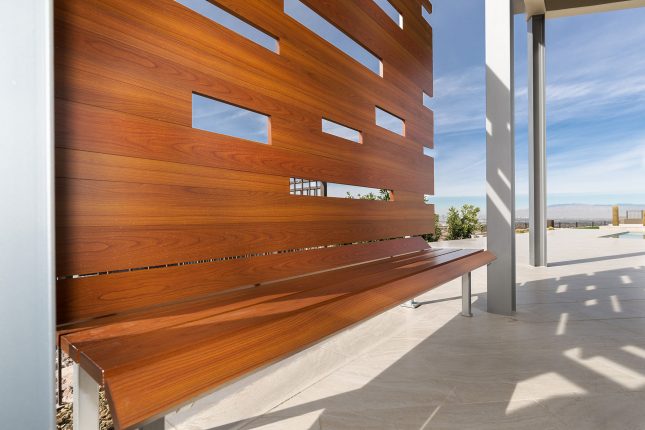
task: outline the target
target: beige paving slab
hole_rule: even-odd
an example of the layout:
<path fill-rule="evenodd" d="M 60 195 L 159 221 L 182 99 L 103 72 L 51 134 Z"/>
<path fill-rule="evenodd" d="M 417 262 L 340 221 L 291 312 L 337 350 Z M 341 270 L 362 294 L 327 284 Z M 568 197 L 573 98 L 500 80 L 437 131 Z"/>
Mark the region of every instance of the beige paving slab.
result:
<path fill-rule="evenodd" d="M 539 403 L 554 417 L 563 425 L 570 429 L 599 430 L 645 430 L 645 393 L 620 393 L 599 397 L 574 396 L 565 398 L 545 400 Z"/>
<path fill-rule="evenodd" d="M 526 401 L 499 402 L 472 404 L 449 404 L 441 406 L 434 417 L 422 428 L 437 430 L 456 430 L 461 429 L 494 430 L 565 430 L 564 426 L 542 406 L 533 400 Z"/>

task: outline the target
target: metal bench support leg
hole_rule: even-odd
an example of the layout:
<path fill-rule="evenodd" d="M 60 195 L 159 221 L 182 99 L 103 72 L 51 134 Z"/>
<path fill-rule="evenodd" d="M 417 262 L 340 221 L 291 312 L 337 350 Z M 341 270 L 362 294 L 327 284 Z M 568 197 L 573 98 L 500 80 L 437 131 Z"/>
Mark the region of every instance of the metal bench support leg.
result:
<path fill-rule="evenodd" d="M 139 430 L 165 430 L 165 418 L 163 417 L 158 419 L 139 428 Z"/>
<path fill-rule="evenodd" d="M 471 272 L 462 275 L 462 316 L 472 317 L 471 308 Z"/>
<path fill-rule="evenodd" d="M 406 302 L 401 305 L 402 307 L 411 308 L 416 308 L 420 306 L 420 303 L 415 301 L 415 299 L 412 299 Z"/>
<path fill-rule="evenodd" d="M 78 364 L 74 364 L 73 373 L 73 430 L 99 430 L 99 386 Z"/>

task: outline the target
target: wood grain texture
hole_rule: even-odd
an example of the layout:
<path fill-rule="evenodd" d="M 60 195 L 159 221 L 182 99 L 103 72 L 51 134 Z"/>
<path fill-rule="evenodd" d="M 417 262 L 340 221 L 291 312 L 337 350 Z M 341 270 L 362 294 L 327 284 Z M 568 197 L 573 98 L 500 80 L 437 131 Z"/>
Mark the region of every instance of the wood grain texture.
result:
<path fill-rule="evenodd" d="M 395 170 L 378 168 L 360 163 L 323 157 L 319 155 L 297 152 L 195 129 L 189 129 L 171 124 L 78 103 L 71 103 L 59 100 L 55 110 L 61 114 L 56 117 L 57 145 L 63 148 L 204 166 L 240 171 L 292 177 L 303 177 L 338 183 L 414 192 L 418 194 L 433 192 L 433 163 L 430 157 L 422 157 L 420 152 L 415 155 L 425 170 L 417 172 L 401 168 Z M 343 146 L 351 145 L 355 150 L 368 144 L 358 145 L 343 140 Z M 341 140 L 332 136 L 334 141 Z"/>
<path fill-rule="evenodd" d="M 387 257 L 329 270 L 319 271 L 305 275 L 292 277 L 271 282 L 265 282 L 258 285 L 226 290 L 218 294 L 205 295 L 194 300 L 180 301 L 131 313 L 121 313 L 99 318 L 75 323 L 65 327 L 59 333 L 65 335 L 67 341 L 73 342 L 72 352 L 77 348 L 87 348 L 97 344 L 93 340 L 111 338 L 116 333 L 120 336 L 147 334 L 150 330 L 144 325 L 130 324 L 134 320 L 155 320 L 155 330 L 170 328 L 179 323 L 210 317 L 226 311 L 239 310 L 251 305 L 324 286 L 330 281 L 329 275 L 343 277 L 347 280 L 367 274 L 384 273 L 390 269 L 450 254 L 454 257 L 456 249 L 427 249 L 391 257 Z"/>
<path fill-rule="evenodd" d="M 58 202 L 57 213 L 59 234 L 69 239 L 63 246 L 78 238 L 80 243 L 72 253 L 59 252 L 59 274 L 72 275 L 195 261 L 207 258 L 217 258 L 329 244 L 370 240 L 376 237 L 391 237 L 422 234 L 432 228 L 431 220 L 427 219 L 427 205 L 417 201 L 376 202 L 363 200 L 294 196 L 287 194 L 286 184 L 282 193 L 273 193 L 233 189 L 125 182 L 70 179 L 59 178 L 57 185 Z M 82 242 L 84 237 L 91 237 L 91 243 Z"/>
<path fill-rule="evenodd" d="M 329 269 L 331 267 L 340 267 L 417 251 L 428 248 L 427 243 L 420 238 L 414 238 L 335 247 L 253 257 L 240 260 L 227 260 L 194 265 L 184 265 L 82 278 L 71 278 L 59 281 L 58 287 L 57 316 L 61 324 L 124 312 L 130 312 L 152 306 L 193 298 L 197 298 L 221 292 L 231 288 L 264 284 L 281 279 Z"/>
<path fill-rule="evenodd" d="M 64 336 L 76 348 L 72 352 L 94 375 L 100 375 L 106 387 L 118 428 L 128 428 L 159 415 L 170 407 L 175 407 L 218 386 L 300 350 L 346 327 L 387 309 L 493 260 L 492 254 L 480 251 L 452 250 L 441 256 L 402 260 L 389 265 L 371 265 L 361 272 L 360 268 L 340 269 L 339 273 L 329 272 L 311 276 L 307 282 L 286 281 L 282 284 L 275 284 L 263 294 L 256 291 L 248 296 L 219 301 L 220 307 L 214 306 L 205 311 L 193 306 L 194 314 L 185 314 L 185 305 L 156 314 L 155 318 L 137 317 L 127 325 L 135 331 L 110 330 L 104 326 L 84 340 L 84 332 Z M 348 269 L 353 271 L 351 279 L 346 276 Z M 170 323 L 173 330 L 163 329 Z"/>
<path fill-rule="evenodd" d="M 58 97 L 106 107 L 117 106 L 116 98 L 124 98 L 124 106 L 129 112 L 187 125 L 185 112 L 175 112 L 161 104 L 156 113 L 149 110 L 150 104 L 127 103 L 133 92 L 154 99 L 156 94 L 162 97 L 166 91 L 179 101 L 187 102 L 186 92 L 198 91 L 270 114 L 274 118 L 285 118 L 291 122 L 300 119 L 297 113 L 307 112 L 317 117 L 322 109 L 329 116 L 341 117 L 357 128 L 373 127 L 373 105 L 380 105 L 406 119 L 411 139 L 399 141 L 399 146 L 415 149 L 418 140 L 432 141 L 432 113 L 419 102 L 422 86 L 403 90 L 392 86 L 398 80 L 378 77 L 312 33 L 302 31 L 303 26 L 286 16 L 275 26 L 284 34 L 284 27 L 291 28 L 306 37 L 306 41 L 292 41 L 290 33 L 281 38 L 281 52 L 279 56 L 259 47 L 234 33 L 229 38 L 221 37 L 230 31 L 178 4 L 169 10 L 177 20 L 184 16 L 190 20 L 191 27 L 168 26 L 167 18 L 158 24 L 182 35 L 180 45 L 175 34 L 170 38 L 163 33 L 151 35 L 139 29 L 133 34 L 115 32 L 112 28 L 119 27 L 122 32 L 131 32 L 131 27 L 151 27 L 148 22 L 133 22 L 137 15 L 155 16 L 164 13 L 157 7 L 146 8 L 145 2 L 133 2 L 131 14 L 103 20 L 96 25 L 88 25 L 61 14 L 59 40 L 69 52 L 56 60 L 65 73 L 58 75 Z M 82 78 L 84 74 L 101 76 L 107 69 L 115 81 L 113 94 L 104 94 L 96 80 Z M 267 8 L 267 2 L 260 2 L 257 8 L 246 2 L 235 2 L 237 8 L 245 7 L 262 18 L 261 11 Z M 313 55 L 284 62 L 291 55 L 302 56 L 310 44 Z M 96 15 L 101 6 L 87 2 L 88 14 Z M 353 68 L 346 74 L 341 74 L 339 61 Z M 191 55 L 187 47 L 202 50 L 201 55 Z M 247 48 L 241 41 L 251 45 Z"/>
<path fill-rule="evenodd" d="M 433 159 L 421 155 L 423 146 L 432 146 L 433 114 L 421 104 L 421 92 L 432 90 L 432 33 L 421 17 L 419 1 L 403 0 L 396 4 L 407 18 L 405 29 L 395 27 L 373 2 L 307 2 L 309 6 L 380 57 L 384 65 L 384 77 L 377 76 L 283 12 L 281 1 L 251 0 L 244 2 L 223 0 L 216 3 L 279 39 L 280 54 L 267 50 L 174 1 L 58 0 L 55 5 L 56 121 L 59 181 L 57 271 L 60 276 L 223 257 L 226 252 L 267 252 L 277 239 L 280 249 L 292 247 L 328 245 L 340 240 L 351 241 L 421 234 L 432 230 L 433 207 L 421 204 L 424 194 L 433 194 Z M 195 92 L 268 114 L 271 118 L 271 146 L 191 128 L 191 96 Z M 319 203 L 314 210 L 308 201 L 281 205 L 280 184 L 293 176 L 336 183 L 390 189 L 407 197 L 392 204 L 397 210 L 331 200 Z M 321 132 L 320 121 L 325 116 L 362 131 L 364 142 L 358 146 Z M 270 222 L 271 229 L 239 221 L 241 211 L 256 211 L 256 221 L 261 223 L 262 215 L 302 205 L 308 206 L 308 219 L 301 219 L 302 211 Z M 405 138 L 375 126 L 373 109 L 376 104 L 405 119 Z M 235 191 L 238 198 L 215 209 L 222 194 L 210 198 L 213 204 L 200 207 L 188 203 L 199 187 Z M 129 191 L 153 189 L 152 185 L 166 186 L 169 193 L 156 193 L 157 205 L 146 191 L 136 196 Z M 89 186 L 83 179 L 93 180 L 96 193 L 78 191 Z M 140 216 L 135 207 L 146 208 L 154 216 Z M 231 232 L 227 241 L 219 232 L 224 225 Z M 256 206 L 246 203 L 233 207 L 253 195 Z M 339 220 L 351 218 L 347 224 L 339 225 Z M 113 213 L 129 207 L 130 213 Z M 123 194 L 113 182 L 122 183 Z M 393 223 L 385 220 L 392 213 Z M 175 215 L 163 215 L 176 209 Z"/>
<path fill-rule="evenodd" d="M 288 178 L 281 176 L 232 170 L 149 159 L 119 156 L 95 152 L 91 152 L 59 148 L 56 152 L 56 166 L 57 178 L 64 179 L 87 180 L 101 182 L 114 182 L 138 184 L 152 184 L 185 187 L 207 188 L 246 192 L 263 192 L 277 194 L 283 194 L 289 186 Z M 69 192 L 68 186 L 62 185 L 63 192 Z"/>
<path fill-rule="evenodd" d="M 131 428 L 251 370 L 270 363 L 446 280 L 488 260 L 488 253 L 430 249 L 421 238 L 383 240 L 433 232 L 435 207 L 423 203 L 424 194 L 434 194 L 434 159 L 423 155 L 423 147 L 433 147 L 434 113 L 422 105 L 422 92 L 432 95 L 432 29 L 421 16 L 421 0 L 390 0 L 405 18 L 402 30 L 370 0 L 303 2 L 382 60 L 383 74 L 378 76 L 283 12 L 283 0 L 211 0 L 279 40 L 279 53 L 270 51 L 172 0 L 55 0 L 56 189 L 57 316 L 63 348 L 106 387 L 117 428 Z M 269 145 L 192 128 L 192 94 L 200 94 L 264 114 L 270 117 Z M 327 182 L 393 190 L 393 201 L 386 202 L 289 195 L 289 179 L 294 177 Z M 362 132 L 360 145 L 321 132 L 322 117 Z M 405 137 L 388 131 L 375 124 L 375 105 L 405 120 Z"/>
<path fill-rule="evenodd" d="M 186 348 L 202 337 L 201 328 L 212 324 L 208 336 L 222 336 L 246 326 L 252 326 L 265 320 L 295 312 L 300 312 L 310 306 L 314 307 L 343 295 L 391 282 L 423 272 L 460 259 L 475 252 L 474 250 L 453 250 L 442 252 L 417 253 L 377 263 L 368 263 L 355 267 L 326 272 L 274 283 L 269 286 L 231 292 L 220 297 L 212 297 L 193 303 L 166 306 L 155 312 L 134 313 L 131 317 L 120 318 L 115 324 L 103 324 L 97 328 L 64 336 L 75 345 L 71 355 L 77 357 L 82 354 L 91 358 L 101 368 L 104 375 L 123 366 L 138 366 L 142 363 L 156 360 L 163 355 L 171 355 Z M 194 332 L 169 342 L 163 341 L 168 331 L 185 324 L 195 327 Z M 126 338 L 139 340 L 127 345 L 122 340 Z M 109 354 L 115 348 L 120 350 L 119 354 Z"/>

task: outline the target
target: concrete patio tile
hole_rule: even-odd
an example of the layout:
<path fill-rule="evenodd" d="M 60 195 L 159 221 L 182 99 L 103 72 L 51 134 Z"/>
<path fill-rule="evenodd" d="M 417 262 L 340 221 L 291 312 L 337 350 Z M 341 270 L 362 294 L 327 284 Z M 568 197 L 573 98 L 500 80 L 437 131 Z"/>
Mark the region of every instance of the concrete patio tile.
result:
<path fill-rule="evenodd" d="M 565 430 L 564 426 L 544 408 L 534 401 L 530 400 L 523 401 L 481 403 L 477 404 L 453 404 L 443 405 L 426 425 L 424 429 L 441 430 L 473 429 L 482 430 Z"/>
<path fill-rule="evenodd" d="M 619 393 L 603 396 L 576 396 L 565 398 L 545 400 L 538 402 L 544 407 L 563 425 L 570 429 L 599 430 L 615 429 L 628 430 L 645 430 L 645 393 L 639 392 L 637 393 Z"/>

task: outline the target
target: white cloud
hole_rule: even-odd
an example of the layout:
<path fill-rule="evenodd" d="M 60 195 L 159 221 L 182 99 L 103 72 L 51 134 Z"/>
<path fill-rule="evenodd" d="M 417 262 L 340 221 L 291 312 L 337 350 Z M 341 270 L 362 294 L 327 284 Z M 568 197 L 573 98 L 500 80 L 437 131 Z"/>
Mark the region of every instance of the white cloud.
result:
<path fill-rule="evenodd" d="M 645 60 L 642 48 L 645 44 L 645 28 L 642 24 L 645 9 L 625 12 L 554 20 L 547 23 L 547 146 L 549 193 L 643 193 L 645 180 Z M 528 192 L 527 137 L 528 101 L 526 89 L 526 67 L 525 56 L 518 55 L 520 76 L 516 76 L 516 120 L 518 137 L 517 192 Z"/>
<path fill-rule="evenodd" d="M 437 133 L 463 132 L 465 131 L 483 129 L 485 118 L 485 88 L 483 67 L 478 66 L 469 68 L 458 74 L 454 74 L 438 77 L 435 81 L 434 87 L 435 91 L 434 98 L 435 124 Z"/>
<path fill-rule="evenodd" d="M 550 157 L 548 161 L 548 186 L 549 192 L 558 193 L 576 193 L 585 192 L 622 194 L 633 193 L 643 193 L 645 181 L 645 133 L 631 140 L 622 142 L 617 146 L 610 146 L 591 151 L 583 147 Z"/>

